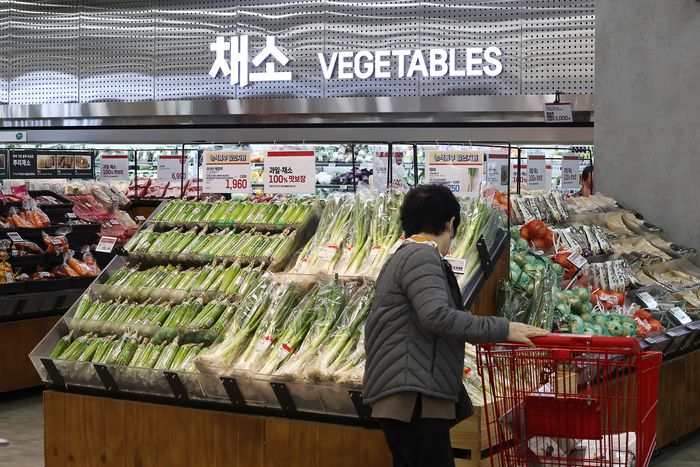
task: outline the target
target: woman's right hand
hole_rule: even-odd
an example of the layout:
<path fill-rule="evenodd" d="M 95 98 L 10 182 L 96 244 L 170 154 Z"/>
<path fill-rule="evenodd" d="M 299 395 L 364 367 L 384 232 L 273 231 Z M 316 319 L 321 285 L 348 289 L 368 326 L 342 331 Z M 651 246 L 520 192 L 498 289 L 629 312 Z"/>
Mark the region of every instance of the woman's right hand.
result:
<path fill-rule="evenodd" d="M 525 344 L 531 347 L 535 347 L 533 343 L 530 339 L 534 337 L 539 337 L 549 335 L 549 331 L 522 323 L 512 322 L 509 325 L 508 342 Z"/>

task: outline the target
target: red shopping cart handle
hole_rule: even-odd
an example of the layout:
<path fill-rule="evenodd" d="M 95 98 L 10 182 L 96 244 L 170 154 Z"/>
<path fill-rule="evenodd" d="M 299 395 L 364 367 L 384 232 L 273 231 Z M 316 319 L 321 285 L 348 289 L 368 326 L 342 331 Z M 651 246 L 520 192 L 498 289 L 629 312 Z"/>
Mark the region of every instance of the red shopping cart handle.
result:
<path fill-rule="evenodd" d="M 570 334 L 553 333 L 546 336 L 532 338 L 531 340 L 536 347 L 563 347 L 568 348 L 572 347 L 579 348 L 585 348 L 589 347 L 603 349 L 627 349 L 639 352 L 641 349 L 638 339 L 634 337 L 626 337 L 594 336 Z"/>

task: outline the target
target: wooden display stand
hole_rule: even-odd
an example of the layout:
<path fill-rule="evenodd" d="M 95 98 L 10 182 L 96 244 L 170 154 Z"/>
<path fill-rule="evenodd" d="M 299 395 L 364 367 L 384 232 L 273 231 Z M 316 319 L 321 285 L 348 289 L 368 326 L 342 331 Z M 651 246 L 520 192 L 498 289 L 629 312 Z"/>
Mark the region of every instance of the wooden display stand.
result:
<path fill-rule="evenodd" d="M 0 322 L 0 393 L 40 386 L 43 384 L 28 356 L 30 352 L 43 338 L 59 320 L 60 316 L 47 317 L 4 322 Z"/>

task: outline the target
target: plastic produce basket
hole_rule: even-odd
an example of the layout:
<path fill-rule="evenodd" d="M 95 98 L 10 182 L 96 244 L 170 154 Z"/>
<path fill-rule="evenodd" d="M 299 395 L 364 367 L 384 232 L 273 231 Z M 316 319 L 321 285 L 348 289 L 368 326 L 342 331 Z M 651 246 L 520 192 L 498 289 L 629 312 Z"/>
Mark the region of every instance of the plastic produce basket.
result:
<path fill-rule="evenodd" d="M 492 394 L 484 394 L 486 399 L 493 401 L 494 415 L 487 412 L 488 444 L 492 445 L 491 466 L 607 466 L 611 467 L 648 466 L 656 443 L 656 410 L 658 402 L 658 379 L 661 354 L 657 352 L 641 352 L 638 339 L 591 336 L 553 335 L 536 339 L 534 348 L 508 344 L 486 345 L 478 347 L 478 363 L 480 375 L 489 380 Z M 494 449 L 499 452 L 498 458 L 494 458 Z"/>

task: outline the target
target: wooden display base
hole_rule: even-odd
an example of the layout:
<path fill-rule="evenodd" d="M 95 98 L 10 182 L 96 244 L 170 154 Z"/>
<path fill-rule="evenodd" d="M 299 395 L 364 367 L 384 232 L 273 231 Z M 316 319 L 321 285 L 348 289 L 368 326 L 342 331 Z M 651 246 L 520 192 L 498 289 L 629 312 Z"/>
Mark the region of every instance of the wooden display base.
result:
<path fill-rule="evenodd" d="M 657 409 L 657 447 L 662 447 L 700 428 L 700 396 L 698 388 L 700 388 L 700 348 L 690 353 L 662 362 L 659 374 L 659 403 Z"/>
<path fill-rule="evenodd" d="M 60 318 L 60 316 L 47 317 L 5 322 L 0 322 L 0 393 L 40 386 L 43 384 L 28 356 L 30 352 L 52 328 Z"/>
<path fill-rule="evenodd" d="M 245 415 L 235 413 L 187 408 L 47 391 L 44 396 L 45 430 L 45 455 L 46 467 L 76 466 L 81 467 L 117 466 L 124 467 L 179 467 L 256 467 L 269 466 L 289 467 L 364 466 L 391 466 L 391 457 L 382 433 L 375 430 L 290 420 L 282 418 Z"/>

